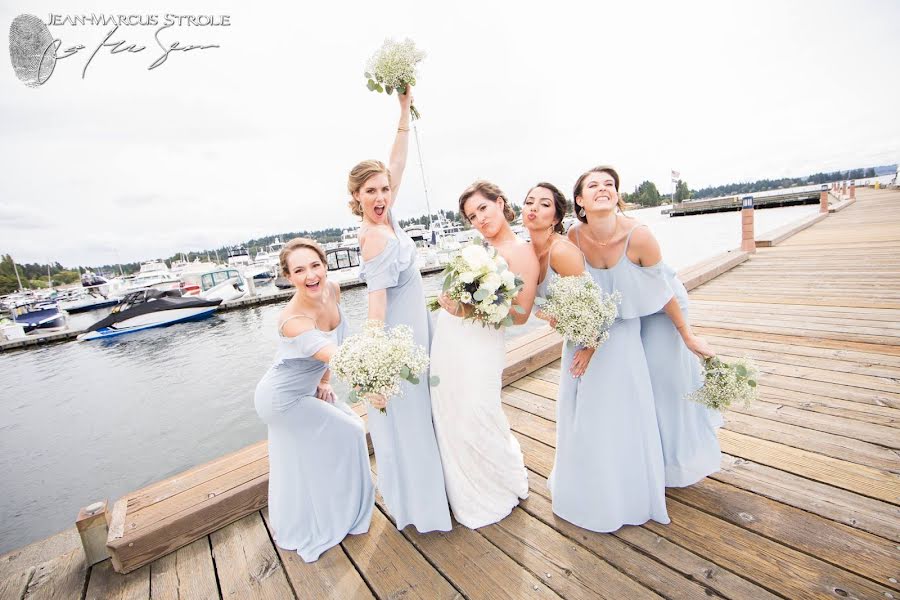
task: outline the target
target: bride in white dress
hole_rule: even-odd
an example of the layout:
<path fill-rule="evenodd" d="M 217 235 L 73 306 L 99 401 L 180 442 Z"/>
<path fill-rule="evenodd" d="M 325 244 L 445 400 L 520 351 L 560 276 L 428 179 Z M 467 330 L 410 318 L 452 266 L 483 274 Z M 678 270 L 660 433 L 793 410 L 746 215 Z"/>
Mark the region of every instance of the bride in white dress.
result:
<path fill-rule="evenodd" d="M 439 376 L 440 384 L 431 388 L 432 414 L 442 462 L 448 499 L 457 522 L 473 529 L 495 523 L 507 516 L 528 493 L 527 473 L 519 444 L 513 435 L 501 406 L 501 382 L 505 361 L 504 330 L 463 319 L 465 307 L 442 295 L 439 300 L 443 309 L 439 312 L 431 348 L 431 374 Z M 507 262 L 511 271 L 523 278 L 524 286 L 514 301 L 524 312 L 511 311 L 514 323 L 521 325 L 528 319 L 534 301 L 539 268 L 537 260 L 528 244 L 518 239 L 508 225 L 515 217 L 505 196 L 497 186 L 485 181 L 478 181 L 464 191 L 459 200 L 460 212 L 498 252 Z"/>

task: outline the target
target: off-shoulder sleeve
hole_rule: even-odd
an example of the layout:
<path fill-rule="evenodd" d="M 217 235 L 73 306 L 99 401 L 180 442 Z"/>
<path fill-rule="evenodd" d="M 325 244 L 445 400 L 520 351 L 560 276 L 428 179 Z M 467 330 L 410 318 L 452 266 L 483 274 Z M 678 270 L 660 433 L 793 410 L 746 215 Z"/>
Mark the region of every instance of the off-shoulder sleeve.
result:
<path fill-rule="evenodd" d="M 390 288 L 398 284 L 401 269 L 399 251 L 399 245 L 396 240 L 388 240 L 387 244 L 380 254 L 370 260 L 363 262 L 359 274 L 359 279 L 365 282 L 369 292 Z"/>
<path fill-rule="evenodd" d="M 281 338 L 282 346 L 280 350 L 280 357 L 283 359 L 292 359 L 309 358 L 333 342 L 327 336 L 317 329 L 312 329 L 290 338 Z"/>
<path fill-rule="evenodd" d="M 650 267 L 643 267 L 636 265 L 625 258 L 628 263 L 627 267 L 618 272 L 615 281 L 615 288 L 621 293 L 621 300 L 619 306 L 619 319 L 630 319 L 657 313 L 669 302 L 675 294 L 666 271 L 666 265 L 662 262 Z"/>

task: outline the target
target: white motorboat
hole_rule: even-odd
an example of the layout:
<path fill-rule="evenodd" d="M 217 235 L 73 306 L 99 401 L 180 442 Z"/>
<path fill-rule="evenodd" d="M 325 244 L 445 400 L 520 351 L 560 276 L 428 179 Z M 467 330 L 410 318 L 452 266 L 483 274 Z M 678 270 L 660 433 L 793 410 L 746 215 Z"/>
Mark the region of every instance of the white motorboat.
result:
<path fill-rule="evenodd" d="M 199 297 L 212 300 L 217 299 L 226 302 L 244 297 L 247 293 L 247 287 L 245 279 L 237 269 L 224 268 L 210 271 L 201 275 L 199 281 L 200 290 Z"/>
<path fill-rule="evenodd" d="M 128 293 L 120 305 L 116 306 L 108 316 L 93 324 L 76 339 L 83 341 L 112 337 L 132 332 L 188 321 L 197 320 L 211 315 L 222 301 L 221 299 L 206 299 L 193 296 L 186 297 L 182 295 L 180 290 L 170 290 L 164 291 L 148 288 Z"/>

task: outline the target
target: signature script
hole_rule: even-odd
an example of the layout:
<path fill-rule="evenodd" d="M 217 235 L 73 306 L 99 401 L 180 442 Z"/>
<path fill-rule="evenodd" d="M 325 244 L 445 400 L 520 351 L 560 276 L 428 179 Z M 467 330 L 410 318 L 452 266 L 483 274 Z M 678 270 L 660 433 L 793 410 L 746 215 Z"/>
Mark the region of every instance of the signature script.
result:
<path fill-rule="evenodd" d="M 116 25 L 109 32 L 97 47 L 93 51 L 84 66 L 81 78 L 85 78 L 87 70 L 96 56 L 105 48 L 109 48 L 109 55 L 116 55 L 124 52 L 131 53 L 138 53 L 146 50 L 147 46 L 137 46 L 124 40 L 114 41 L 113 38 L 120 26 Z M 172 42 L 167 47 L 160 38 L 161 32 L 175 24 L 171 23 L 160 27 L 154 34 L 154 40 L 162 52 L 147 68 L 152 70 L 164 64 L 172 52 L 185 52 L 221 47 L 217 44 L 199 45 L 192 44 L 183 46 L 179 41 Z M 62 45 L 62 41 L 56 38 L 44 49 L 39 68 L 39 75 L 51 56 L 58 60 L 69 58 L 87 48 L 81 44 L 65 48 L 60 55 L 59 50 Z M 56 61 L 51 61 L 50 72 L 47 76 L 48 80 L 53 71 Z"/>

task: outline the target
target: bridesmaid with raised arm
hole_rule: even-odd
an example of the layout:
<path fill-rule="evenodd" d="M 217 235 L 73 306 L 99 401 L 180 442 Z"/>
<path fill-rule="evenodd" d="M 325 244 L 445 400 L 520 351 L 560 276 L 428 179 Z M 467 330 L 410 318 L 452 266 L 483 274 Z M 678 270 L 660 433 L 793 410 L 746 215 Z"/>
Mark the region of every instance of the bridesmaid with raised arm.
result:
<path fill-rule="evenodd" d="M 658 245 L 646 229 L 619 213 L 618 174 L 610 167 L 597 167 L 579 177 L 573 190 L 576 214 L 581 223 L 569 229 L 568 236 L 585 255 L 587 271 L 605 293 L 620 292 L 619 317 L 610 329 L 608 339 L 597 349 L 580 378 L 571 373 L 576 354 L 568 344 L 563 354 L 557 414 L 557 453 L 549 482 L 555 514 L 583 528 L 600 532 L 612 532 L 625 525 L 639 525 L 651 519 L 661 523 L 669 523 L 665 502 L 664 466 L 650 378 L 640 334 L 640 317 L 659 311 L 673 295 L 666 280 L 647 267 L 659 261 Z"/>
<path fill-rule="evenodd" d="M 374 504 L 374 491 L 363 422 L 343 402 L 336 402 L 329 381 L 330 375 L 327 364 L 347 333 L 347 322 L 339 303 L 340 287 L 327 281 L 326 254 L 314 240 L 294 238 L 285 245 L 279 256 L 282 273 L 296 287 L 296 292 L 279 316 L 279 344 L 275 362 L 257 385 L 254 405 L 259 416 L 268 426 L 269 484 L 268 499 L 270 520 L 275 542 L 281 548 L 295 550 L 305 562 L 315 561 L 325 551 L 341 542 L 347 534 L 360 534 L 368 531 Z"/>
<path fill-rule="evenodd" d="M 415 244 L 403 230 L 392 210 L 405 167 L 407 156 L 411 94 L 399 95 L 401 115 L 390 157 L 390 169 L 377 160 L 364 161 L 354 167 L 349 175 L 348 188 L 351 195 L 350 208 L 355 215 L 362 217 L 359 238 L 362 255 L 360 277 L 368 287 L 368 318 L 381 321 L 388 327 L 404 324 L 412 329 L 416 343 L 428 349 L 431 341 L 431 324 L 426 307 L 423 285 L 416 261 L 417 253 Z M 421 533 L 437 530 L 448 531 L 452 528 L 438 447 L 433 427 L 428 373 L 424 373 L 417 385 L 402 381 L 403 395 L 387 404 L 385 415 L 376 409 L 368 411 L 368 423 L 376 456 L 378 488 L 399 530 L 411 524 Z M 375 399 L 371 405 L 379 408 L 385 405 L 383 400 Z"/>

